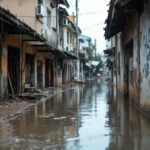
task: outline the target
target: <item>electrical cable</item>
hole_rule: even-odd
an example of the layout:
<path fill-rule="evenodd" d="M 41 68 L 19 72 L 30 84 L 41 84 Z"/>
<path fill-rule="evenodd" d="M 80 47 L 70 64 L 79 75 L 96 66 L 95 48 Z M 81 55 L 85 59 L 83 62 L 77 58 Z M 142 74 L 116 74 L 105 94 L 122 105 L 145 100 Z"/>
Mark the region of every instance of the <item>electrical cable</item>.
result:
<path fill-rule="evenodd" d="M 108 10 L 104 10 L 100 11 L 96 11 L 83 13 L 79 14 L 79 16 L 87 15 L 96 14 L 102 13 L 107 11 Z M 37 16 L 21 16 L 17 15 L 17 17 L 31 18 L 35 18 Z M 43 18 L 47 18 L 47 16 L 42 16 Z M 50 16 L 53 17 L 57 17 L 55 16 Z"/>

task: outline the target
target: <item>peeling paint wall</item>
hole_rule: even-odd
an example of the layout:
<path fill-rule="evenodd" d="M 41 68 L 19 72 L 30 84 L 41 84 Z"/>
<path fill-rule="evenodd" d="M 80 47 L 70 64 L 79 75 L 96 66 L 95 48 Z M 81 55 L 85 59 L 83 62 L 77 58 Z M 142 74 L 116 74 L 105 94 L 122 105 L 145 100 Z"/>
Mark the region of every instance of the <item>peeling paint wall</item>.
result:
<path fill-rule="evenodd" d="M 121 70 L 122 74 L 122 78 L 124 82 L 124 94 L 127 92 L 129 96 L 129 101 L 138 104 L 139 102 L 139 81 L 139 63 L 140 63 L 138 59 L 139 50 L 138 45 L 139 38 L 140 38 L 138 33 L 139 33 L 138 29 L 139 26 L 138 13 L 136 12 L 130 16 L 128 23 L 125 28 L 123 32 L 123 47 L 122 47 L 124 52 L 122 54 L 122 59 L 124 59 L 124 62 L 122 63 L 123 73 Z"/>
<path fill-rule="evenodd" d="M 65 84 L 71 82 L 72 82 L 73 79 L 75 74 L 74 71 L 75 66 L 74 65 L 74 60 L 72 60 L 64 59 L 63 64 L 64 68 L 63 66 L 62 78 L 63 82 L 61 83 Z"/>
<path fill-rule="evenodd" d="M 123 58 L 124 54 L 122 42 L 122 35 L 120 32 L 116 37 L 116 68 L 117 72 L 116 70 L 117 74 L 117 85 L 116 83 L 117 87 L 117 91 L 120 91 L 118 92 L 123 93 L 124 91 L 124 77 L 123 79 L 124 75 L 124 69 L 123 71 L 124 63 L 124 56 Z"/>
<path fill-rule="evenodd" d="M 150 113 L 150 91 L 149 93 L 150 85 L 150 0 L 146 2 L 148 3 L 148 4 L 143 13 L 140 15 L 136 12 L 132 13 L 129 18 L 128 22 L 123 31 L 122 34 L 118 34 L 116 40 L 116 55 L 117 83 L 117 89 L 123 94 L 125 94 L 127 86 L 125 85 L 128 85 L 129 96 L 129 99 L 126 97 L 129 101 L 133 103 L 136 107 L 146 112 L 146 113 Z M 126 65 L 128 65 L 128 73 L 126 73 Z M 128 84 L 126 82 L 126 77 L 128 77 Z M 132 49 L 133 49 L 133 53 L 131 54 Z M 132 47 L 131 45 L 132 42 Z M 119 59 L 120 56 L 120 61 Z"/>
<path fill-rule="evenodd" d="M 150 1 L 148 1 L 148 5 L 141 17 L 140 22 L 141 41 L 141 73 L 141 105 L 144 109 L 150 109 L 150 91 L 149 93 L 150 85 Z"/>
<path fill-rule="evenodd" d="M 51 1 L 52 3 L 52 0 L 45 0 L 43 1 L 44 11 L 44 16 L 46 17 L 43 17 L 43 21 L 42 34 L 47 40 L 50 44 L 51 45 L 55 47 L 57 47 L 57 32 L 59 31 L 55 31 L 59 29 L 58 28 L 56 25 L 56 8 L 52 8 L 50 4 Z M 48 12 L 49 12 L 51 17 L 48 19 Z M 48 25 L 49 23 L 48 22 L 49 20 L 50 24 L 48 28 Z M 58 20 L 58 17 L 57 18 Z"/>

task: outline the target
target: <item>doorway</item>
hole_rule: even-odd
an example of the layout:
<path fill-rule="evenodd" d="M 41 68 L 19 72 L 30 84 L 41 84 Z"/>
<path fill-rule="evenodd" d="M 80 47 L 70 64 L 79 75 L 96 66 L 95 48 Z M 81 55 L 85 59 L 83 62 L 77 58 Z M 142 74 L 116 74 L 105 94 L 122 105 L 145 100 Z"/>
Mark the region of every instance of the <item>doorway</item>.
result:
<path fill-rule="evenodd" d="M 43 64 L 41 60 L 38 60 L 37 63 L 37 86 L 40 88 L 44 87 L 43 86 Z"/>
<path fill-rule="evenodd" d="M 53 65 L 51 60 L 50 59 L 46 59 L 45 64 L 45 86 L 48 87 L 53 86 L 53 80 L 54 82 L 53 75 Z"/>
<path fill-rule="evenodd" d="M 30 86 L 33 86 L 34 84 L 34 77 L 35 71 L 34 70 L 34 66 L 35 62 L 34 64 L 35 56 L 32 54 L 30 54 L 26 53 L 25 58 L 25 82 L 30 84 Z"/>
<path fill-rule="evenodd" d="M 20 49 L 18 48 L 9 46 L 8 49 L 8 94 L 10 95 L 17 94 L 19 92 L 20 80 Z"/>
<path fill-rule="evenodd" d="M 129 90 L 130 86 L 133 82 L 133 73 L 132 69 L 133 65 L 133 40 L 132 40 L 125 46 L 124 61 L 124 96 L 126 101 L 127 99 L 128 103 L 130 98 L 130 94 Z"/>

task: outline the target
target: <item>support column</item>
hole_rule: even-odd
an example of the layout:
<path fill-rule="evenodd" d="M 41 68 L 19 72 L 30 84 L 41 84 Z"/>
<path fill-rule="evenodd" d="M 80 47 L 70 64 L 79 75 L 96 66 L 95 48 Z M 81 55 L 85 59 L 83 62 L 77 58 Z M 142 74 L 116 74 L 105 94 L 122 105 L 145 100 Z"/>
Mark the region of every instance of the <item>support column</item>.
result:
<path fill-rule="evenodd" d="M 35 53 L 34 68 L 34 84 L 36 88 L 37 86 L 37 53 Z"/>
<path fill-rule="evenodd" d="M 7 45 L 1 43 L 0 46 L 0 69 L 1 67 L 0 72 L 0 97 L 1 99 L 6 97 L 6 93 L 8 93 L 8 87 L 7 89 L 8 85 L 7 87 L 8 83 L 8 69 L 7 71 L 8 65 L 8 61 L 7 63 L 8 57 L 8 52 Z"/>
<path fill-rule="evenodd" d="M 43 85 L 42 83 L 43 88 L 46 87 L 45 84 L 45 61 L 44 59 L 42 65 L 43 63 L 42 72 L 43 75 L 42 76 L 43 80 L 42 78 Z"/>

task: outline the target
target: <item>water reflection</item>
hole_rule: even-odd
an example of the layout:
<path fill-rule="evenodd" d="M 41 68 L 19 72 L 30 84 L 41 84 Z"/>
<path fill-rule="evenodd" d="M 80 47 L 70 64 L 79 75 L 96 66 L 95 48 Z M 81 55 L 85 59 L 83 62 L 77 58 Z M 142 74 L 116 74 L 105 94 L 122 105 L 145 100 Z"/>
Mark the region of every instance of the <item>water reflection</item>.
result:
<path fill-rule="evenodd" d="M 0 149 L 3 150 L 9 149 L 28 150 L 32 149 L 41 150 L 86 150 L 107 150 L 105 149 L 114 150 L 122 150 L 126 149 L 131 150 L 144 150 L 149 149 L 150 145 L 149 143 L 150 133 L 150 123 L 144 118 L 131 108 L 127 106 L 122 102 L 121 98 L 114 101 L 111 93 L 110 86 L 107 86 L 103 80 L 96 80 L 94 81 L 90 81 L 83 85 L 69 86 L 59 90 L 55 96 L 48 100 L 43 99 L 34 106 L 27 112 L 23 114 L 16 119 L 6 123 L 0 125 Z"/>
<path fill-rule="evenodd" d="M 124 100 L 121 96 L 117 96 L 117 101 L 113 101 L 109 106 L 108 118 L 109 118 L 108 126 L 111 128 L 111 132 L 110 141 L 108 149 L 111 150 L 149 150 L 150 148 L 150 144 L 149 140 L 150 138 L 150 121 L 149 121 L 138 112 Z"/>

